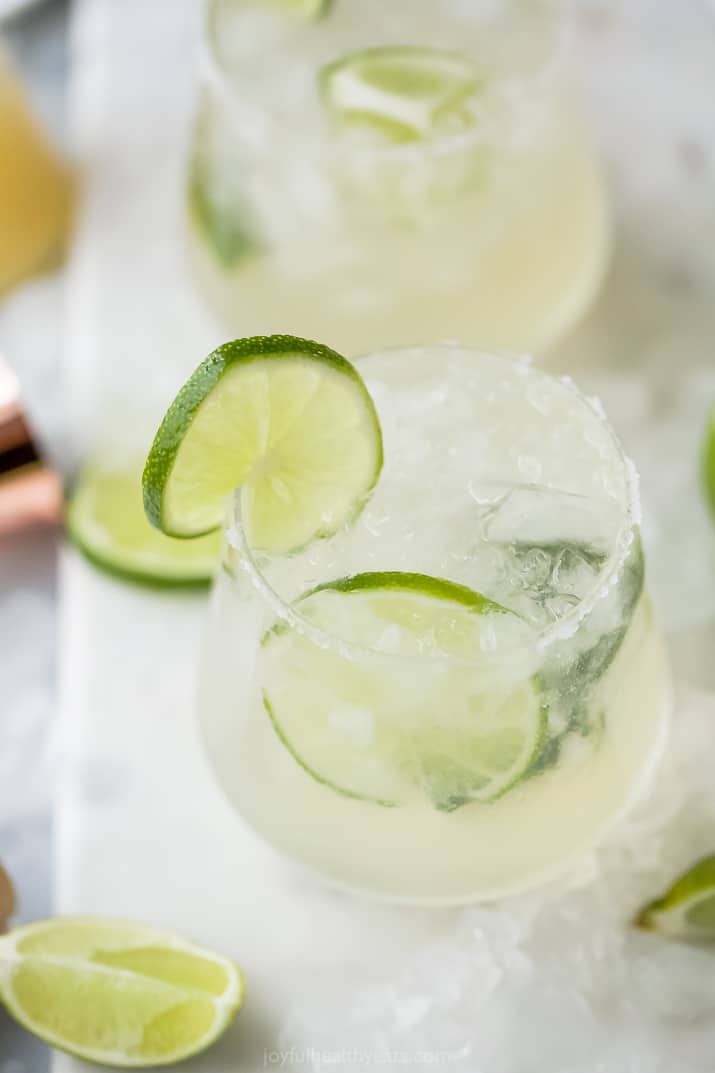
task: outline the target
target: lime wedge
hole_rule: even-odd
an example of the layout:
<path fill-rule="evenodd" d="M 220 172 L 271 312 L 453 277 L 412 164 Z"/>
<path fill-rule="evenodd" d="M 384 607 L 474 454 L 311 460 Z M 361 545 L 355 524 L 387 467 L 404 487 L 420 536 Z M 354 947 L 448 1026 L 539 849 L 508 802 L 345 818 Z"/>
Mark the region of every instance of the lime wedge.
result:
<path fill-rule="evenodd" d="M 350 363 L 326 346 L 287 335 L 240 339 L 217 348 L 199 367 L 170 406 L 153 443 L 144 471 L 144 504 L 150 521 L 168 535 L 191 538 L 213 530 L 222 523 L 225 498 L 239 486 L 242 521 L 250 546 L 277 554 L 286 553 L 338 530 L 361 510 L 382 470 L 382 439 L 375 407 L 357 371 Z"/>
<path fill-rule="evenodd" d="M 321 97 L 333 115 L 343 122 L 367 124 L 393 142 L 421 140 L 468 127 L 475 121 L 470 104 L 480 86 L 480 78 L 472 62 L 458 52 L 410 46 L 390 46 L 362 50 L 350 53 L 322 69 L 319 78 Z"/>
<path fill-rule="evenodd" d="M 119 921 L 77 917 L 52 920 L 19 928 L 0 939 L 0 997 L 14 1019 L 47 1043 L 84 1060 L 122 1067 L 143 1067 L 171 1064 L 204 1050 L 226 1029 L 242 1003 L 244 987 L 241 972 L 232 962 L 200 948 L 175 935 L 148 927 Z"/>
<path fill-rule="evenodd" d="M 191 542 L 173 539 L 160 533 L 149 524 L 143 509 L 142 492 L 142 468 L 140 462 L 119 467 L 99 460 L 82 468 L 71 499 L 67 516 L 68 533 L 73 541 L 91 562 L 108 572 L 133 580 L 152 584 L 169 585 L 205 584 L 210 580 L 217 564 L 221 546 L 220 533 L 213 533 Z"/>
<path fill-rule="evenodd" d="M 278 624 L 265 635 L 262 646 L 264 706 L 282 743 L 312 777 L 344 795 L 392 807 L 424 795 L 437 810 L 450 811 L 467 803 L 493 801 L 521 780 L 537 758 L 544 742 L 546 715 L 538 682 L 533 678 L 499 683 L 470 659 L 477 655 L 486 632 L 523 626 L 519 617 L 464 586 L 420 574 L 366 573 L 334 582 L 305 593 L 293 607 L 309 625 L 364 651 L 356 653 L 314 643 L 307 631 Z M 441 657 L 443 666 L 424 669 L 432 656 Z M 397 659 L 384 660 L 383 654 L 408 656 L 401 668 Z"/>
<path fill-rule="evenodd" d="M 668 891 L 642 909 L 636 920 L 636 924 L 643 929 L 656 932 L 668 938 L 695 941 L 715 941 L 715 854 L 700 860 L 678 878 Z"/>

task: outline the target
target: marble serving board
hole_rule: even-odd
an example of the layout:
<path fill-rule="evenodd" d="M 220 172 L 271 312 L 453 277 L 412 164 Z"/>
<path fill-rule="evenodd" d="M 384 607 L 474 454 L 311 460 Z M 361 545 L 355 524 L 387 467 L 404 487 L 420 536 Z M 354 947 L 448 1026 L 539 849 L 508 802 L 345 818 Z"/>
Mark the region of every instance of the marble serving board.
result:
<path fill-rule="evenodd" d="M 196 666 L 206 606 L 204 598 L 146 592 L 101 576 L 68 548 L 62 561 L 60 771 L 56 804 L 56 911 L 121 915 L 178 929 L 235 957 L 246 970 L 249 997 L 236 1025 L 216 1048 L 189 1067 L 207 1073 L 242 1073 L 268 1067 L 360 1070 L 391 1062 L 405 1069 L 511 1073 L 711 1073 L 715 1023 L 711 962 L 629 937 L 624 922 L 635 901 L 668 878 L 670 866 L 706 849 L 710 800 L 697 778 L 715 711 L 706 694 L 682 694 L 667 797 L 657 808 L 666 843 L 646 816 L 633 822 L 626 841 L 604 851 L 604 881 L 497 910 L 405 912 L 332 893 L 272 855 L 241 826 L 215 787 L 201 753 L 193 707 Z M 715 392 L 715 119 L 715 16 L 705 3 L 665 0 L 581 0 L 576 7 L 576 58 L 613 198 L 616 233 L 613 268 L 593 312 L 550 361 L 600 395 L 643 473 L 645 531 L 656 601 L 683 673 L 702 681 L 714 673 L 696 654 L 715 620 L 715 538 L 700 494 L 697 461 L 705 415 Z M 78 0 L 74 15 L 73 128 L 86 192 L 68 280 L 67 390 L 75 456 L 111 428 L 140 438 L 184 376 L 221 338 L 191 287 L 181 240 L 181 179 L 194 86 L 200 5 L 194 0 Z M 79 1073 L 80 1065 L 57 1055 L 54 1073 Z M 633 867 L 633 884 L 618 882 Z"/>

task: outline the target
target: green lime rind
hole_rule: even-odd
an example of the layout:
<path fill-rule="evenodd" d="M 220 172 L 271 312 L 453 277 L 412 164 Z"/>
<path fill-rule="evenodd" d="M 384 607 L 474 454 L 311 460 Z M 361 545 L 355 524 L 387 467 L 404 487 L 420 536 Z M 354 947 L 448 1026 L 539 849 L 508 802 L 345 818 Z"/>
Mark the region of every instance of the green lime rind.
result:
<path fill-rule="evenodd" d="M 422 140 L 450 130 L 467 129 L 475 121 L 466 104 L 480 89 L 482 80 L 472 61 L 466 55 L 452 50 L 402 45 L 373 47 L 348 53 L 322 68 L 318 77 L 319 93 L 325 107 L 342 122 L 370 124 L 391 142 L 398 143 Z"/>
<path fill-rule="evenodd" d="M 260 253 L 263 248 L 255 224 L 251 225 L 251 215 L 237 187 L 227 191 L 225 181 L 221 181 L 218 163 L 215 159 L 215 106 L 211 99 L 205 98 L 200 103 L 194 126 L 194 146 L 188 169 L 187 188 L 187 206 L 190 219 L 223 269 L 231 271 L 243 258 Z"/>
<path fill-rule="evenodd" d="M 244 1001 L 245 981 L 238 965 L 173 933 L 117 919 L 86 917 L 62 917 L 26 925 L 0 937 L 0 999 L 8 1012 L 23 1028 L 54 1048 L 81 1060 L 119 1068 L 150 1068 L 178 1063 L 206 1050 L 223 1034 L 235 1017 Z"/>
<path fill-rule="evenodd" d="M 262 249 L 254 236 L 235 218 L 235 214 L 216 204 L 209 194 L 207 181 L 197 174 L 193 174 L 189 181 L 188 194 L 189 209 L 195 225 L 205 237 L 221 265 L 228 269 L 232 269 L 245 257 L 254 255 Z"/>
<path fill-rule="evenodd" d="M 118 467 L 100 462 L 86 463 L 74 484 L 67 509 L 66 529 L 69 539 L 92 565 L 120 580 L 158 589 L 205 590 L 214 573 L 220 557 L 221 544 L 220 533 L 212 534 L 193 542 L 179 541 L 163 535 L 150 525 L 143 510 L 140 464 Z"/>
<path fill-rule="evenodd" d="M 157 432 L 145 466 L 143 481 L 145 511 L 152 524 L 168 535 L 186 539 L 200 536 L 222 525 L 225 498 L 241 485 L 242 520 L 251 545 L 276 554 L 292 552 L 313 540 L 330 536 L 360 514 L 378 478 L 383 462 L 382 437 L 375 406 L 357 370 L 347 360 L 327 346 L 297 337 L 278 335 L 235 340 L 219 347 L 200 364 L 171 404 Z"/>
<path fill-rule="evenodd" d="M 276 734 L 298 764 L 315 780 L 346 797 L 394 808 L 416 791 L 424 794 L 435 808 L 446 813 L 473 802 L 487 803 L 503 796 L 527 775 L 545 745 L 548 715 L 537 676 L 519 684 L 493 709 L 482 683 L 465 662 L 477 641 L 472 614 L 516 615 L 468 587 L 443 579 L 416 573 L 372 572 L 319 585 L 302 595 L 293 605 L 312 627 L 325 628 L 320 616 L 338 611 L 339 619 L 360 629 L 365 627 L 365 607 L 322 606 L 314 601 L 322 595 L 374 596 L 368 603 L 368 633 L 396 626 L 459 662 L 440 679 L 439 695 L 427 701 L 423 722 L 399 726 L 404 702 L 387 669 L 365 666 L 314 644 L 286 622 L 276 623 L 264 636 L 261 644 L 269 659 L 264 673 L 263 702 Z M 358 740 L 355 749 L 334 720 L 347 719 L 353 728 L 358 719 Z M 449 721 L 433 718 L 443 708 L 459 720 L 450 729 Z M 342 636 L 343 643 L 356 643 L 346 632 Z M 359 648 L 370 647 L 363 636 Z M 431 678 L 424 687 L 435 688 Z M 367 731 L 368 745 L 360 739 Z M 336 637 L 334 623 L 327 626 Z"/>
<path fill-rule="evenodd" d="M 511 613 L 504 607 L 466 586 L 456 582 L 416 572 L 376 571 L 351 575 L 332 581 L 318 584 L 301 595 L 293 606 L 298 610 L 301 604 L 316 594 L 325 591 L 351 593 L 365 591 L 417 592 L 422 595 L 452 602 L 482 613 Z M 287 621 L 280 621 L 268 629 L 261 640 L 261 645 L 266 645 L 272 637 L 286 632 L 291 627 Z"/>
<path fill-rule="evenodd" d="M 703 455 L 703 462 L 702 466 L 705 491 L 710 509 L 715 513 L 715 407 L 708 417 Z"/>
<path fill-rule="evenodd" d="M 147 573 L 117 564 L 95 553 L 82 543 L 71 531 L 67 529 L 67 535 L 72 545 L 92 567 L 116 581 L 159 593 L 181 592 L 179 593 L 202 595 L 209 591 L 212 579 L 210 575 L 195 578 L 163 576 Z"/>
<path fill-rule="evenodd" d="M 322 591 L 354 592 L 367 591 L 376 591 L 417 592 L 421 595 L 441 600 L 447 600 L 480 612 L 495 612 L 510 614 L 509 610 L 465 585 L 453 581 L 416 572 L 384 571 L 376 571 L 347 576 L 338 580 L 320 584 L 301 596 L 300 600 Z"/>
<path fill-rule="evenodd" d="M 312 779 L 344 797 L 354 800 L 366 802 L 389 808 L 396 807 L 397 802 L 386 799 L 366 796 L 339 786 L 309 766 L 296 751 L 285 734 L 274 713 L 269 699 L 264 689 L 262 696 L 263 705 L 275 732 L 280 741 L 295 761 Z"/>
<path fill-rule="evenodd" d="M 654 932 L 668 938 L 690 941 L 715 941 L 715 854 L 703 858 L 681 875 L 665 893 L 644 907 L 636 917 L 635 924 L 642 929 Z"/>

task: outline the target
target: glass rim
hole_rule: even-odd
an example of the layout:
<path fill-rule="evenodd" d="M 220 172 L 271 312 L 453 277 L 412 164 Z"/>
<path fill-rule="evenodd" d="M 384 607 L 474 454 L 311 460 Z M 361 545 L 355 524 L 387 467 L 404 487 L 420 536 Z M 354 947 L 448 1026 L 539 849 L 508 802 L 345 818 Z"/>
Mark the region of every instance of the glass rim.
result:
<path fill-rule="evenodd" d="M 447 131 L 426 141 L 367 146 L 341 147 L 343 153 L 351 159 L 410 161 L 438 154 L 445 154 L 489 143 L 492 131 L 480 123 L 478 118 L 468 131 Z M 542 59 L 528 76 L 513 75 L 500 81 L 503 93 L 512 103 L 532 99 L 535 86 L 546 86 L 554 77 L 564 54 L 567 36 L 562 0 L 544 0 L 553 9 L 548 16 L 552 22 L 551 39 Z M 229 98 L 241 99 L 240 85 L 221 56 L 217 40 L 218 34 L 217 22 L 220 17 L 219 9 L 228 0 L 205 0 L 201 30 L 199 60 L 200 82 L 216 87 Z"/>
<path fill-rule="evenodd" d="M 552 645 L 575 636 L 599 604 L 620 581 L 627 561 L 636 544 L 641 520 L 639 482 L 636 467 L 626 453 L 598 398 L 582 392 L 568 375 L 555 376 L 534 365 L 532 356 L 501 351 L 484 351 L 452 341 L 441 342 L 387 347 L 351 359 L 358 368 L 364 359 L 419 349 L 462 349 L 478 359 L 502 362 L 510 367 L 521 366 L 526 375 L 556 381 L 585 407 L 609 437 L 624 480 L 624 496 L 622 520 L 614 541 L 614 546 L 589 593 L 561 618 L 540 629 L 534 629 L 524 641 L 499 646 L 491 653 L 479 652 L 479 658 L 458 658 L 442 652 L 434 655 L 435 662 L 481 667 L 498 665 L 509 653 L 529 651 L 539 654 L 545 653 Z M 317 626 L 302 614 L 278 592 L 256 559 L 261 549 L 252 550 L 245 536 L 241 511 L 241 488 L 228 496 L 224 538 L 230 548 L 240 555 L 242 573 L 248 577 L 261 600 L 275 611 L 276 618 L 315 642 L 319 647 L 338 650 L 345 655 L 355 654 L 381 657 L 388 661 L 414 661 L 424 659 L 424 654 L 387 652 L 378 648 L 357 643 Z M 229 570 L 232 583 L 237 579 Z"/>

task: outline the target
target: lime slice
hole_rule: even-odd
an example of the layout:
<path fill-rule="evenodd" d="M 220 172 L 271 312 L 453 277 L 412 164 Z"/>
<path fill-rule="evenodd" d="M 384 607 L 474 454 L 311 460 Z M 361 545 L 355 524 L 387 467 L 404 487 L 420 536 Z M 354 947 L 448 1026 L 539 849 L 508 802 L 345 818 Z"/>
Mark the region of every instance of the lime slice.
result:
<path fill-rule="evenodd" d="M 389 46 L 356 51 L 323 68 L 319 75 L 322 100 L 334 115 L 343 122 L 368 124 L 390 141 L 397 142 L 427 139 L 437 134 L 464 129 L 475 121 L 469 104 L 480 87 L 480 78 L 472 62 L 458 52 L 410 46 Z"/>
<path fill-rule="evenodd" d="M 637 925 L 644 929 L 656 932 L 668 938 L 695 941 L 715 941 L 715 854 L 702 859 L 680 876 L 667 892 L 643 908 L 636 920 Z"/>
<path fill-rule="evenodd" d="M 193 538 L 221 525 L 226 497 L 239 486 L 242 522 L 250 545 L 279 555 L 337 531 L 361 510 L 382 470 L 382 438 L 374 404 L 354 366 L 326 346 L 290 336 L 271 336 L 237 340 L 219 347 L 199 366 L 170 407 L 155 438 L 144 472 L 144 505 L 150 521 L 168 535 Z"/>
<path fill-rule="evenodd" d="M 301 631 L 279 623 L 265 635 L 262 648 L 264 705 L 279 737 L 299 764 L 318 781 L 347 796 L 393 806 L 425 795 L 434 807 L 447 812 L 468 803 L 493 801 L 521 780 L 537 758 L 544 742 L 546 715 L 538 682 L 531 676 L 505 681 L 471 661 L 488 634 L 526 629 L 519 617 L 464 586 L 420 574 L 367 573 L 333 582 L 304 594 L 293 607 L 310 625 Z M 310 639 L 310 626 L 341 641 L 329 648 Z M 363 651 L 345 651 L 342 641 Z"/>
<path fill-rule="evenodd" d="M 67 523 L 69 535 L 89 560 L 108 572 L 142 582 L 165 585 L 205 584 L 210 580 L 217 564 L 221 546 L 220 533 L 213 533 L 191 542 L 173 539 L 160 533 L 150 525 L 144 512 L 142 498 L 142 470 L 140 462 L 120 467 L 101 461 L 86 465 L 80 473 L 68 510 Z"/>
<path fill-rule="evenodd" d="M 19 928 L 0 939 L 0 997 L 15 1020 L 47 1043 L 85 1060 L 122 1067 L 142 1067 L 171 1064 L 205 1049 L 226 1029 L 242 1003 L 244 987 L 241 972 L 232 962 L 200 948 L 175 935 L 148 927 L 119 921 L 77 917 L 52 920 Z"/>

